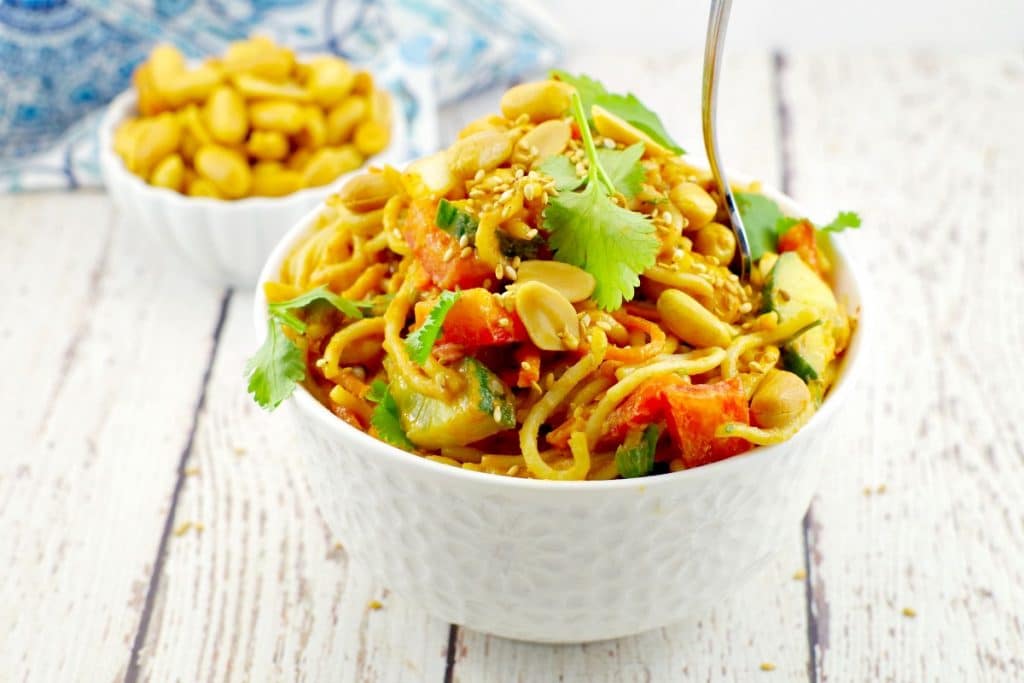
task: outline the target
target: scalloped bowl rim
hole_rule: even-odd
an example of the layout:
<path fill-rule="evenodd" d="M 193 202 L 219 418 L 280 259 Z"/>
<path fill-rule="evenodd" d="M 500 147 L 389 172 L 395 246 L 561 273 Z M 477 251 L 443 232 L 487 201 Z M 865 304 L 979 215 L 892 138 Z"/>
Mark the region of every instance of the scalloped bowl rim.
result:
<path fill-rule="evenodd" d="M 292 402 L 307 417 L 318 421 L 338 437 L 374 451 L 373 457 L 400 458 L 398 465 L 427 469 L 420 472 L 463 481 L 468 484 L 490 485 L 499 490 L 538 490 L 581 493 L 622 489 L 647 490 L 662 486 L 672 486 L 684 479 L 704 478 L 710 481 L 745 466 L 751 457 L 770 458 L 808 437 L 809 433 L 828 424 L 829 417 L 842 404 L 863 371 L 866 341 L 870 330 L 872 309 L 858 267 L 847 257 L 843 235 L 830 235 L 834 265 L 839 264 L 843 277 L 847 284 L 842 294 L 856 305 L 858 320 L 852 340 L 844 354 L 837 380 L 812 418 L 793 437 L 777 445 L 756 447 L 742 454 L 690 469 L 644 477 L 598 481 L 563 481 L 520 478 L 475 471 L 431 461 L 393 446 L 339 419 L 300 384 L 286 402 Z M 260 273 L 254 296 L 254 321 L 258 338 L 262 341 L 267 323 L 267 310 L 263 284 L 276 278 L 285 257 L 297 240 L 308 232 L 323 209 L 323 204 L 312 210 L 289 230 L 275 247 Z M 758 192 L 774 200 L 787 215 L 797 216 L 807 215 L 794 200 L 775 189 L 765 186 Z M 741 183 L 749 181 L 749 177 L 739 172 L 728 176 Z"/>
<path fill-rule="evenodd" d="M 105 108 L 99 127 L 99 154 L 107 158 L 107 167 L 122 176 L 133 192 L 139 193 L 150 199 L 162 198 L 179 206 L 200 207 L 223 212 L 239 209 L 279 208 L 288 203 L 306 204 L 315 199 L 322 200 L 337 190 L 344 180 L 376 164 L 386 164 L 401 160 L 395 156 L 406 153 L 408 129 L 403 115 L 392 116 L 391 137 L 387 148 L 365 160 L 360 167 L 344 173 L 325 185 L 306 188 L 278 197 L 257 196 L 231 200 L 207 197 L 194 197 L 166 188 L 151 185 L 135 174 L 128 170 L 120 156 L 114 151 L 113 142 L 115 129 L 137 109 L 137 97 L 134 89 L 130 88 L 117 95 Z M 394 101 L 396 96 L 388 92 Z"/>

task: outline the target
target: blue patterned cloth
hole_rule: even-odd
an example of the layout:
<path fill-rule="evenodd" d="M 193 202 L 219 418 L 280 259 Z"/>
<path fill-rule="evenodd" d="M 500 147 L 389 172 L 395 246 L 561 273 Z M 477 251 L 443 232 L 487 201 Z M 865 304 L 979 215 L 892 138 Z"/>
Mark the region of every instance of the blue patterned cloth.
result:
<path fill-rule="evenodd" d="M 399 98 L 410 127 L 411 157 L 437 148 L 436 106 L 553 66 L 562 54 L 549 19 L 528 1 L 502 3 L 479 0 L 0 0 L 0 192 L 42 189 L 69 189 L 100 185 L 96 135 L 98 109 L 130 85 L 131 73 L 157 41 L 172 41 L 190 58 L 221 52 L 228 43 L 256 32 L 267 34 L 301 53 L 332 52 L 372 69 Z"/>

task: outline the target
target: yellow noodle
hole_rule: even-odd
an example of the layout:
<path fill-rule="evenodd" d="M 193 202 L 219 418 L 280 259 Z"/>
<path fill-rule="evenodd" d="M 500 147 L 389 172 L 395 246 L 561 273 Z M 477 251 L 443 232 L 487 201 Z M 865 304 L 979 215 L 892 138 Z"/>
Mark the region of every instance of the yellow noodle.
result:
<path fill-rule="evenodd" d="M 463 463 L 448 457 L 435 455 L 426 455 L 425 458 L 432 461 L 447 465 L 458 467 L 462 467 Z"/>
<path fill-rule="evenodd" d="M 692 375 L 706 372 L 718 366 L 726 354 L 721 348 L 711 347 L 678 356 L 645 366 L 640 366 L 621 379 L 605 393 L 588 419 L 586 426 L 587 442 L 591 447 L 595 446 L 603 430 L 606 420 L 614 408 L 647 379 L 669 373 Z"/>
<path fill-rule="evenodd" d="M 441 455 L 448 457 L 461 462 L 470 462 L 479 463 L 483 457 L 483 452 L 476 448 L 461 446 L 455 446 L 451 447 L 443 447 L 440 449 Z"/>
<path fill-rule="evenodd" d="M 712 297 L 714 293 L 714 288 L 710 282 L 696 274 L 676 271 L 657 265 L 646 270 L 643 275 L 653 281 L 679 289 L 695 296 Z"/>
<path fill-rule="evenodd" d="M 729 379 L 735 376 L 738 371 L 739 358 L 743 353 L 759 346 L 779 343 L 788 339 L 804 328 L 814 323 L 817 318 L 816 312 L 809 310 L 804 310 L 791 319 L 769 330 L 739 336 L 734 339 L 726 351 L 725 358 L 722 363 L 722 375 L 724 379 Z"/>
<path fill-rule="evenodd" d="M 340 294 L 345 298 L 356 300 L 365 298 L 371 292 L 380 290 L 383 279 L 388 270 L 387 264 L 377 263 L 365 270 L 348 289 L 345 290 Z"/>
<path fill-rule="evenodd" d="M 613 383 L 612 379 L 603 375 L 601 375 L 593 378 L 579 388 L 572 397 L 570 402 L 568 411 L 570 415 L 574 414 L 576 410 L 590 403 L 596 396 L 609 388 Z"/>
<path fill-rule="evenodd" d="M 337 377 L 340 371 L 339 367 L 340 357 L 346 346 L 356 340 L 372 336 L 384 337 L 385 327 L 385 318 L 377 317 L 358 320 L 339 330 L 334 334 L 324 351 L 320 365 L 321 370 L 326 378 L 333 379 Z"/>
<path fill-rule="evenodd" d="M 784 442 L 796 434 L 810 419 L 816 410 L 812 401 L 796 416 L 789 423 L 773 429 L 763 429 L 743 423 L 731 422 L 720 426 L 716 431 L 716 437 L 738 437 L 757 445 L 772 445 Z"/>
<path fill-rule="evenodd" d="M 537 478 L 562 480 L 572 478 L 582 478 L 587 473 L 577 476 L 577 470 L 558 470 L 545 463 L 538 450 L 537 441 L 540 427 L 562 402 L 573 388 L 600 365 L 608 346 L 607 338 L 602 330 L 596 328 L 591 331 L 589 351 L 558 379 L 530 411 L 520 430 L 520 447 L 529 471 Z M 573 454 L 575 460 L 580 452 L 578 446 Z M 589 452 L 586 456 L 589 462 Z"/>
<path fill-rule="evenodd" d="M 329 398 L 333 403 L 349 410 L 358 416 L 364 423 L 368 423 L 370 419 L 371 409 L 366 403 L 352 394 L 341 385 L 338 384 L 333 387 L 329 393 Z"/>

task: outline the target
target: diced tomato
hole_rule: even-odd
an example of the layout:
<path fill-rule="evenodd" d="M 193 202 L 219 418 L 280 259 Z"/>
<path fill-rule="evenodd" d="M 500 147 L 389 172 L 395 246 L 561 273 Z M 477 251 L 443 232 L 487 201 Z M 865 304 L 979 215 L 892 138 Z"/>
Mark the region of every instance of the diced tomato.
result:
<path fill-rule="evenodd" d="M 611 443 L 621 443 L 625 437 L 630 428 L 642 426 L 662 420 L 665 404 L 664 392 L 667 387 L 686 383 L 679 376 L 672 374 L 646 380 L 621 404 L 610 414 L 604 436 Z"/>
<path fill-rule="evenodd" d="M 687 468 L 695 467 L 724 459 L 749 450 L 752 445 L 740 438 L 717 438 L 714 433 L 718 427 L 727 422 L 749 423 L 749 411 L 747 401 L 739 378 L 707 384 L 677 384 L 664 388 L 664 394 L 667 406 L 666 417 L 669 431 L 680 452 L 682 460 Z"/>
<path fill-rule="evenodd" d="M 459 287 L 466 289 L 480 286 L 489 278 L 493 278 L 493 269 L 474 255 L 464 258 L 459 257 L 459 242 L 451 235 L 439 228 L 435 223 L 437 203 L 427 200 L 417 200 L 412 203 L 407 211 L 402 232 L 416 259 L 437 286 L 442 289 L 452 289 Z M 444 258 L 449 252 L 455 255 L 449 259 Z"/>
<path fill-rule="evenodd" d="M 779 253 L 792 251 L 797 253 L 806 263 L 820 275 L 823 275 L 823 262 L 817 245 L 815 228 L 810 222 L 805 220 L 794 225 L 781 235 L 778 241 L 778 249 Z"/>
<path fill-rule="evenodd" d="M 446 315 L 438 344 L 458 344 L 466 348 L 500 345 L 525 341 L 528 337 L 526 330 L 517 314 L 513 311 L 507 311 L 495 295 L 482 288 L 462 290 L 460 295 Z M 415 309 L 416 326 L 421 325 L 434 305 L 435 301 L 421 301 L 416 304 Z"/>

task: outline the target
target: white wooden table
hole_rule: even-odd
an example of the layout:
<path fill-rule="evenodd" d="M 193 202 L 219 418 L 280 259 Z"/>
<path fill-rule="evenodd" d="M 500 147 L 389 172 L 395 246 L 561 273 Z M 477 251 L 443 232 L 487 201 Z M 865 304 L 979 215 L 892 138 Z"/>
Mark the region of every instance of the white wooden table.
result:
<path fill-rule="evenodd" d="M 317 513 L 286 422 L 253 406 L 243 388 L 242 363 L 254 346 L 249 293 L 213 290 L 193 281 L 149 251 L 101 193 L 0 197 L 0 568 L 0 681 L 706 681 L 1022 681 L 1024 672 L 1024 296 L 1024 52 L 982 55 L 740 55 L 729 59 L 721 108 L 726 159 L 787 190 L 823 216 L 839 208 L 859 209 L 865 221 L 857 246 L 881 321 L 871 349 L 872 367 L 835 436 L 834 465 L 804 522 L 760 578 L 691 623 L 614 642 L 556 647 L 503 641 L 440 622 L 410 606 L 351 562 Z M 690 54 L 647 60 L 591 55 L 571 63 L 618 88 L 633 88 L 698 150 L 699 58 Z M 477 100 L 446 114 L 447 135 L 482 108 Z"/>

